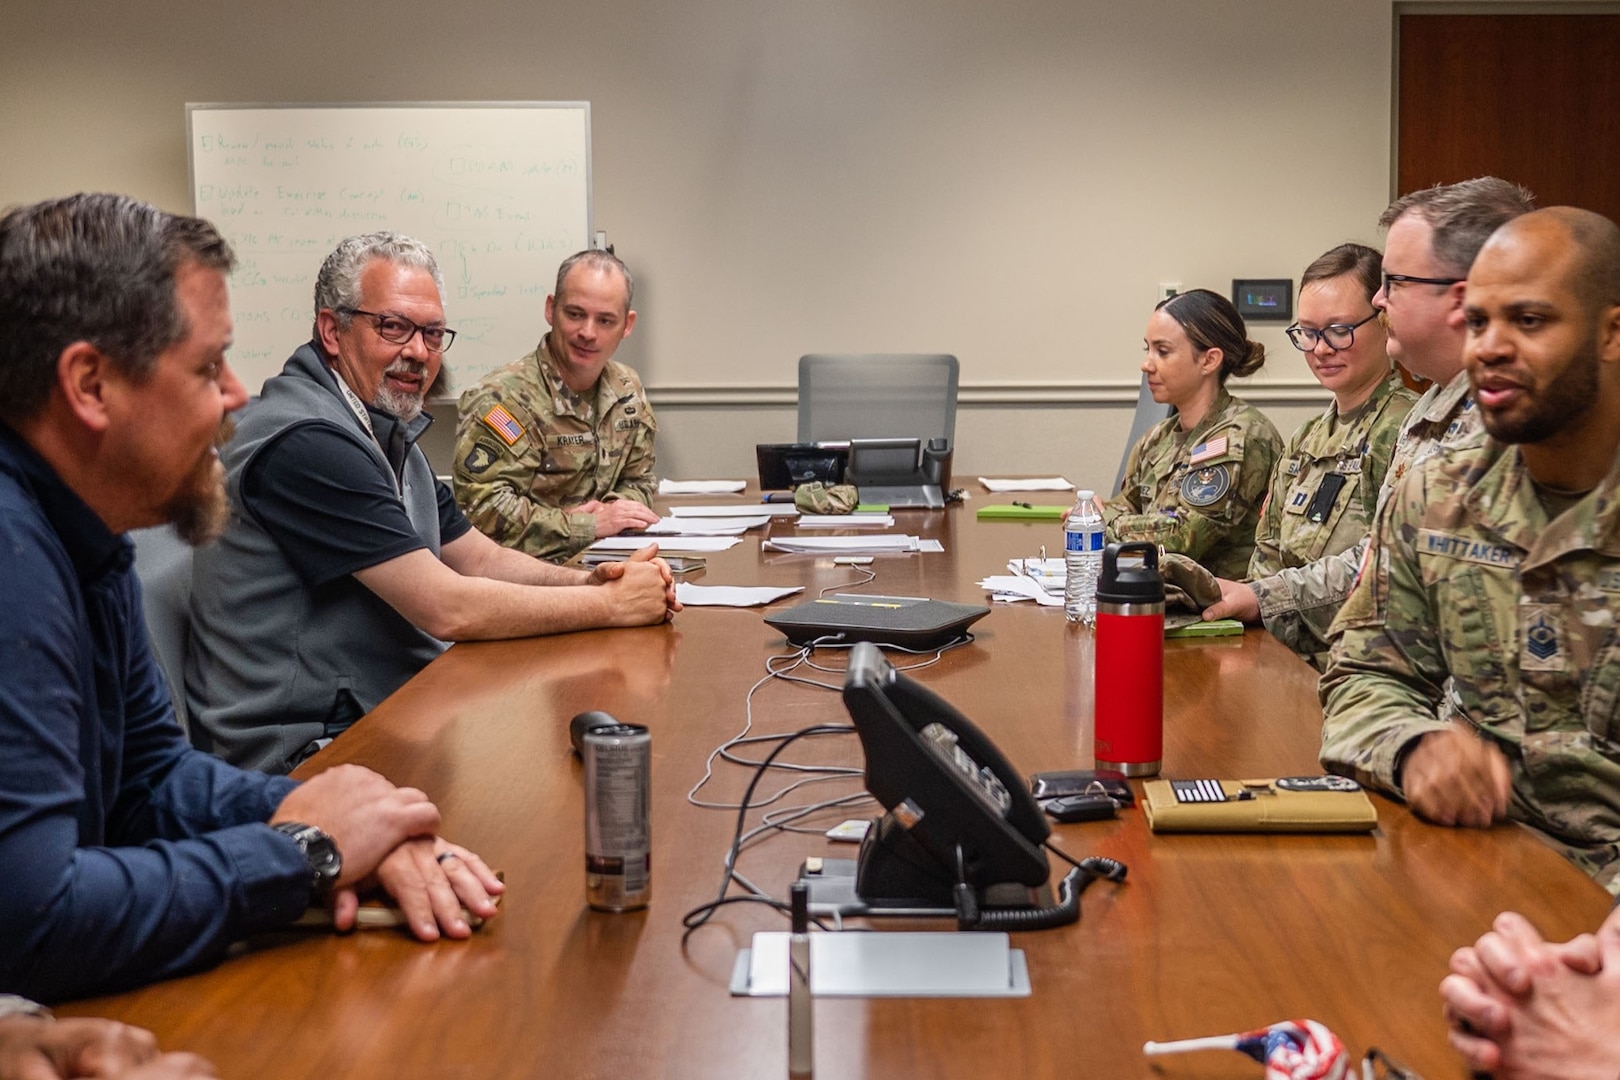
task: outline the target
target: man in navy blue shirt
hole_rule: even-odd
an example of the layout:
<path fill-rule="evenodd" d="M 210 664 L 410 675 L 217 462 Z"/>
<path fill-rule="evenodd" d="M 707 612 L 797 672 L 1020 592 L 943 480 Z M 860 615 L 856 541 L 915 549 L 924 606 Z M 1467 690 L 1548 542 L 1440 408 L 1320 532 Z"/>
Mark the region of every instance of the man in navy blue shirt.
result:
<path fill-rule="evenodd" d="M 224 415 L 246 399 L 224 356 L 233 334 L 225 278 L 233 256 L 207 222 L 170 215 L 126 197 L 84 195 L 18 208 L 0 219 L 0 595 L 0 990 L 48 1001 L 123 988 L 215 963 L 233 940 L 292 921 L 312 903 L 330 903 L 340 930 L 354 924 L 358 888 L 381 886 L 398 901 L 418 938 L 467 937 L 462 907 L 487 918 L 502 887 L 478 857 L 437 837 L 440 813 L 425 795 L 353 765 L 331 769 L 303 784 L 238 770 L 187 745 L 145 634 L 127 529 L 170 522 L 194 544 L 219 531 L 225 508 L 216 444 L 229 434 Z"/>

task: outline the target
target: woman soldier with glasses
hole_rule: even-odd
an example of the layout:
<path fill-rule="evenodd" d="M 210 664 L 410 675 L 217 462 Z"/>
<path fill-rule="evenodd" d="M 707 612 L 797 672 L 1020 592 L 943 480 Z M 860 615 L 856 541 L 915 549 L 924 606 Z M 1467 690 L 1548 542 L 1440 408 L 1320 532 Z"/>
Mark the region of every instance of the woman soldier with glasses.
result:
<path fill-rule="evenodd" d="M 1380 287 L 1381 255 L 1376 249 L 1348 242 L 1332 249 L 1308 265 L 1301 278 L 1297 321 L 1285 331 L 1294 347 L 1302 351 L 1315 378 L 1335 396 L 1327 408 L 1295 431 L 1276 466 L 1261 514 L 1247 579 L 1254 580 L 1337 553 L 1357 543 L 1367 534 L 1401 423 L 1415 399 L 1394 371 L 1386 352 L 1387 336 L 1370 302 Z M 1326 654 L 1305 657 L 1320 668 Z"/>

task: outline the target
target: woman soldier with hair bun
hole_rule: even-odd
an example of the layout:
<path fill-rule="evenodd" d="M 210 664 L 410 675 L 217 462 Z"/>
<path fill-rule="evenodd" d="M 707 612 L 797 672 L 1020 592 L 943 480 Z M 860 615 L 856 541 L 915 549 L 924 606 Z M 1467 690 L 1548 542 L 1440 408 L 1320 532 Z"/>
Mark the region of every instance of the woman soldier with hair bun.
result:
<path fill-rule="evenodd" d="M 1254 549 L 1256 521 L 1282 441 L 1274 425 L 1261 412 L 1225 391 L 1228 377 L 1252 375 L 1264 365 L 1265 347 L 1247 339 L 1244 322 L 1230 301 L 1210 290 L 1196 289 L 1168 298 L 1157 305 L 1146 329 L 1144 371 L 1154 401 L 1175 406 L 1177 412 L 1150 430 L 1131 450 L 1121 491 L 1102 506 L 1109 541 L 1150 541 L 1196 560 L 1218 577 L 1245 576 Z"/>

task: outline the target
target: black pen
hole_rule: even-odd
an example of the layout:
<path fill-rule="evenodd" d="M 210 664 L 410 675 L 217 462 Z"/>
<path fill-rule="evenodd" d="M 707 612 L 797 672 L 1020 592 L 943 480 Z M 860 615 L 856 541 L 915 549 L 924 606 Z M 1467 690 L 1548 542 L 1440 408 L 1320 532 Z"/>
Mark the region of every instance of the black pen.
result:
<path fill-rule="evenodd" d="M 779 503 L 791 503 L 795 500 L 792 492 L 772 492 L 762 496 L 761 501 L 764 504 Z"/>

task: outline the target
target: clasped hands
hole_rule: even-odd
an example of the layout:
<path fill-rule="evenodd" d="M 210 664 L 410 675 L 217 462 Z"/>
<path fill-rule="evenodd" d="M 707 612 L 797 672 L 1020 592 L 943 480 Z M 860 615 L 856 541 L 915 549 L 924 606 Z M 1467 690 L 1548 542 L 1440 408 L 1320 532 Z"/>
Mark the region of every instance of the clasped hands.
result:
<path fill-rule="evenodd" d="M 424 941 L 468 937 L 472 931 L 462 909 L 486 920 L 497 913 L 495 898 L 506 888 L 479 856 L 438 836 L 441 813 L 422 790 L 397 787 L 371 769 L 352 764 L 335 766 L 309 779 L 286 796 L 268 823 L 295 821 L 315 826 L 331 836 L 342 857 L 342 870 L 330 897 L 334 926 L 342 932 L 353 928 L 357 920 L 360 890 L 378 886 L 394 899 L 415 936 Z"/>
<path fill-rule="evenodd" d="M 1524 916 L 1504 911 L 1474 946 L 1457 950 L 1451 958 L 1451 973 L 1440 984 L 1451 1044 L 1474 1070 L 1513 1080 L 1611 1080 L 1620 1075 L 1620 913 L 1612 913 L 1597 931 L 1561 944 L 1546 942 Z"/>

